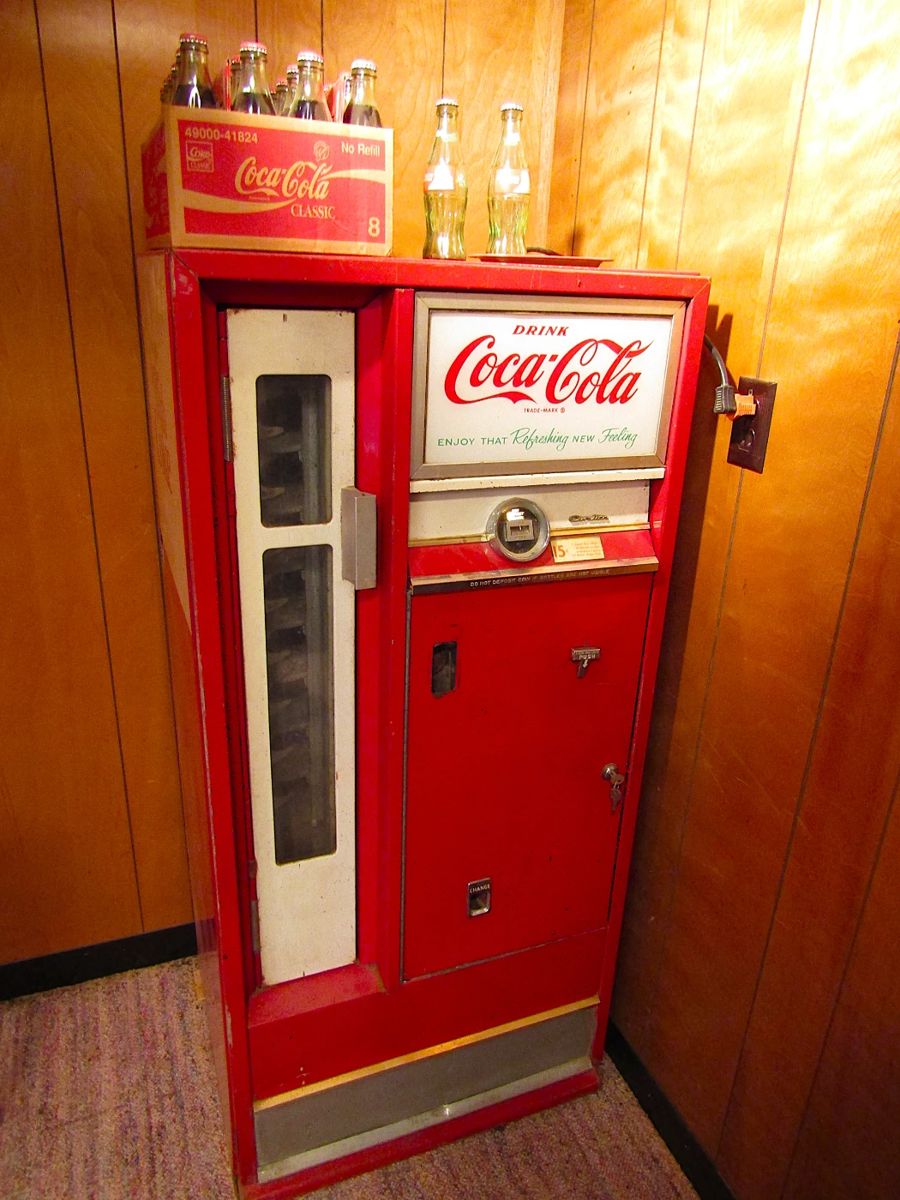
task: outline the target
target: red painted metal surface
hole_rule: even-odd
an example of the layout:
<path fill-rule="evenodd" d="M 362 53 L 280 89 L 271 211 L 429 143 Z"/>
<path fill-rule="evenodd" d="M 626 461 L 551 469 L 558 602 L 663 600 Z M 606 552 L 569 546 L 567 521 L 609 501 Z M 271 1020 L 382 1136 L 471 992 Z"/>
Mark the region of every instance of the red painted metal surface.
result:
<path fill-rule="evenodd" d="M 178 678 L 196 681 L 195 709 L 203 737 L 178 739 L 199 794 L 187 822 L 198 832 L 211 911 L 198 913 L 219 1071 L 227 1080 L 235 1171 L 247 1196 L 290 1196 L 544 1104 L 595 1084 L 593 1074 L 276 1183 L 257 1185 L 253 1101 L 593 997 L 598 998 L 598 1057 L 605 1032 L 669 578 L 709 283 L 696 275 L 293 255 L 184 251 L 166 254 L 178 441 L 190 601 L 189 623 L 179 625 L 175 585 L 167 587 L 173 655 L 191 659 Z M 217 309 L 239 306 L 348 308 L 357 314 L 357 486 L 378 496 L 379 587 L 357 597 L 358 883 L 358 963 L 348 968 L 262 990 L 250 941 L 251 861 L 233 532 L 233 486 L 222 454 Z M 408 580 L 511 568 L 486 546 L 407 548 L 413 308 L 416 289 L 685 300 L 686 315 L 664 479 L 651 482 L 650 529 L 603 533 L 605 561 L 658 566 L 656 572 L 411 597 L 409 763 L 404 746 Z M 430 653 L 435 640 L 451 640 L 455 624 L 460 644 L 459 691 L 437 699 L 430 694 Z M 470 876 L 496 879 L 491 918 L 468 918 L 460 889 Z M 624 803 L 614 815 L 600 770 L 613 760 L 628 774 Z M 597 644 L 604 655 L 580 680 L 566 655 L 575 646 Z M 512 673 L 508 653 L 498 658 L 502 638 L 527 650 Z M 556 917 L 542 912 L 541 888 L 564 898 Z M 424 977 L 401 982 L 404 885 L 406 974 Z M 409 823 L 404 834 L 403 797 L 407 770 Z"/>
<path fill-rule="evenodd" d="M 512 575 L 524 582 L 539 582 L 546 569 L 554 568 L 561 574 L 564 570 L 574 583 L 580 576 L 609 570 L 614 564 L 617 570 L 639 569 L 649 561 L 655 564 L 655 548 L 649 529 L 608 531 L 600 535 L 604 555 L 602 559 L 586 560 L 574 566 L 558 567 L 549 547 L 537 558 L 528 564 L 514 564 L 486 542 L 412 547 L 409 552 L 410 575 L 414 582 L 446 576 L 501 573 L 504 577 Z"/>
<path fill-rule="evenodd" d="M 602 769 L 606 763 L 627 761 L 651 576 L 637 573 L 604 579 L 558 582 L 526 590 L 507 588 L 413 597 L 411 618 L 405 886 L 404 973 L 410 979 L 579 934 L 605 926 L 620 812 L 613 811 Z M 432 647 L 450 642 L 457 644 L 456 685 L 444 695 L 432 694 Z M 478 916 L 468 915 L 467 883 L 491 879 L 491 912 Z M 572 649 L 594 647 L 600 655 L 580 677 Z"/>
<path fill-rule="evenodd" d="M 494 291 L 529 294 L 598 296 L 696 300 L 708 297 L 709 281 L 694 273 L 662 273 L 605 269 L 555 268 L 536 258 L 535 264 L 492 264 L 411 259 L 321 256 L 220 251 L 178 250 L 178 259 L 204 280 L 211 294 L 216 295 L 218 282 L 233 297 L 235 283 L 298 286 L 402 288 L 480 292 Z"/>
<path fill-rule="evenodd" d="M 221 606 L 215 532 L 217 519 L 210 439 L 210 420 L 215 408 L 205 402 L 209 395 L 209 363 L 216 350 L 209 343 L 210 325 L 204 322 L 200 281 L 181 264 L 172 260 L 169 273 L 177 433 L 180 468 L 198 712 L 203 714 L 204 792 L 198 799 L 204 804 L 209 833 L 219 987 L 207 999 L 213 1007 L 210 1020 L 224 1026 L 234 1161 L 242 1179 L 255 1176 L 256 1150 L 250 1103 L 250 1068 L 247 1029 L 247 983 L 243 973 L 244 945 L 233 814 L 232 780 L 226 708 L 223 635 L 229 624 Z"/>
<path fill-rule="evenodd" d="M 371 1066 L 430 1047 L 597 996 L 605 933 L 600 931 L 472 966 L 465 971 L 451 971 L 390 989 L 383 987 L 352 998 L 344 994 L 352 985 L 348 978 L 323 979 L 316 986 L 318 1008 L 308 1008 L 302 982 L 292 982 L 257 994 L 251 1001 L 250 1041 L 252 1050 L 254 1099 L 264 1099 L 366 1066 Z"/>

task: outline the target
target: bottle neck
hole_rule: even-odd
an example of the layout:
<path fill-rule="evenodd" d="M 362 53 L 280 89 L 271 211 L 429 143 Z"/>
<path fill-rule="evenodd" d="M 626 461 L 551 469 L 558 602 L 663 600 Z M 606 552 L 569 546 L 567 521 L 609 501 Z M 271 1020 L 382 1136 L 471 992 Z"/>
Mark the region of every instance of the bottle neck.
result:
<path fill-rule="evenodd" d="M 454 106 L 439 106 L 437 112 L 437 127 L 434 141 L 424 178 L 424 186 L 426 193 L 443 192 L 465 195 L 467 188 L 466 176 L 459 147 L 458 126 L 458 109 Z"/>
<path fill-rule="evenodd" d="M 177 63 L 178 70 L 177 85 L 195 86 L 199 88 L 211 88 L 208 66 L 208 53 L 206 49 L 197 46 L 183 45 L 179 48 Z"/>
<path fill-rule="evenodd" d="M 241 55 L 241 75 L 239 92 L 243 93 L 269 95 L 266 67 L 266 58 L 261 55 Z"/>
<path fill-rule="evenodd" d="M 521 140 L 522 112 L 511 110 L 502 113 L 502 143 L 506 146 L 520 146 Z"/>
<path fill-rule="evenodd" d="M 297 84 L 296 94 L 302 100 L 322 100 L 324 91 L 324 70 L 322 66 L 315 64 L 308 64 L 299 68 L 299 74 Z"/>
<path fill-rule="evenodd" d="M 375 75 L 369 71 L 356 71 L 351 78 L 351 103 L 355 105 L 376 108 L 375 91 Z"/>
<path fill-rule="evenodd" d="M 439 106 L 437 112 L 437 120 L 436 139 L 440 141 L 458 143 L 458 111 L 455 107 L 447 106 Z"/>

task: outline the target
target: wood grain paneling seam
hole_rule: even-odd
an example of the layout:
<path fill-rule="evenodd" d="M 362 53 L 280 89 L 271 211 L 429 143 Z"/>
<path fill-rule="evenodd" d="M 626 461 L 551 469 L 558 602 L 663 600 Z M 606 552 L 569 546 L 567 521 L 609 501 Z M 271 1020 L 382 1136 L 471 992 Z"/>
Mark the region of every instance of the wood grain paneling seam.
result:
<path fill-rule="evenodd" d="M 808 751 L 772 908 L 757 980 L 748 1010 L 748 1015 L 734 1076 L 734 1084 L 727 1104 L 715 1157 L 718 1161 L 732 1112 L 737 1105 L 736 1086 L 740 1078 L 752 1017 L 756 1004 L 798 828 L 800 824 L 819 733 L 826 703 L 855 564 L 864 528 L 871 490 L 878 463 L 900 355 L 900 331 L 898 333 L 888 377 L 865 487 L 859 512 L 853 546 L 848 560 L 846 576 L 815 718 L 809 742 Z M 842 970 L 826 1032 L 820 1047 L 819 1065 L 825 1049 L 846 976 L 853 958 L 853 950 L 880 855 L 900 781 L 898 774 L 884 821 L 847 954 Z M 812 1078 L 803 1111 L 807 1112 L 819 1070 L 817 1066 Z M 790 1160 L 792 1164 L 803 1125 L 802 1118 L 797 1126 Z M 790 1165 L 785 1175 L 785 1188 L 791 1173 Z"/>
<path fill-rule="evenodd" d="M 877 848 L 866 884 L 855 924 L 849 952 L 842 970 L 830 1018 L 821 1041 L 817 1063 L 808 1091 L 802 1117 L 796 1127 L 789 1164 L 780 1196 L 785 1197 L 792 1182 L 795 1160 L 813 1099 L 817 1091 L 826 1053 L 830 1045 L 832 1033 L 848 979 L 857 956 L 857 942 L 866 916 L 869 899 L 876 879 L 900 786 L 900 771 L 898 773 L 879 836 Z"/>
<path fill-rule="evenodd" d="M 712 5 L 712 0 L 708 0 L 698 74 L 693 116 L 686 160 L 679 218 L 678 232 L 676 242 L 674 267 L 677 271 L 679 264 L 681 243 L 687 200 L 688 188 L 691 175 L 691 167 L 697 121 L 705 64 Z"/>
<path fill-rule="evenodd" d="M 660 83 L 665 36 L 666 22 L 669 0 L 665 0 L 662 19 L 660 24 L 659 49 L 657 60 L 656 83 L 650 121 L 650 125 L 644 169 L 644 180 L 643 185 L 634 262 L 633 266 L 636 270 L 639 264 L 645 212 L 650 173 L 650 162 L 652 151 L 660 88 Z"/>
<path fill-rule="evenodd" d="M 673 915 L 673 903 L 678 889 L 685 849 L 687 831 L 694 795 L 694 787 L 707 709 L 713 677 L 732 552 L 736 534 L 743 475 L 743 470 L 737 486 L 727 547 L 725 552 L 720 593 L 716 613 L 716 618 L 710 644 L 706 676 L 690 770 L 688 776 L 687 797 L 681 819 L 668 898 L 665 909 L 666 932 L 662 939 L 663 948 L 667 943 Z M 648 988 L 648 995 L 655 998 L 659 985 L 658 980 L 662 965 L 661 955 L 656 968 L 656 977 Z"/>
<path fill-rule="evenodd" d="M 124 176 L 128 228 L 131 251 L 131 269 L 135 311 L 137 318 L 137 342 L 144 402 L 144 415 L 148 452 L 152 443 L 147 395 L 147 382 L 144 339 L 144 327 L 141 318 L 141 305 L 137 271 L 137 246 L 135 234 L 130 175 L 126 169 Z M 112 0 L 113 19 L 112 31 L 117 80 L 119 84 L 119 119 L 123 161 L 127 163 L 127 138 L 124 105 L 121 83 L 122 79 L 117 27 L 115 19 L 115 0 Z M 147 931 L 140 890 L 140 876 L 137 872 L 137 850 L 132 830 L 132 844 L 138 888 L 138 901 L 140 908 L 142 927 Z M 157 554 L 156 566 L 163 609 L 165 613 L 165 592 L 162 560 Z M 174 722 L 175 704 L 174 685 L 171 670 L 167 670 L 169 700 Z M 168 623 L 163 621 L 163 634 L 167 663 L 171 662 Z M 155 527 L 160 529 L 155 486 L 150 495 Z M 175 760 L 180 781 L 181 777 L 180 752 L 177 735 L 173 739 Z M 179 786 L 179 800 L 183 823 L 184 819 L 184 797 Z M 153 472 L 152 455 L 150 461 L 151 479 Z M 129 805 L 129 826 L 131 829 L 131 813 Z"/>
<path fill-rule="evenodd" d="M 91 539 L 96 569 L 99 604 L 102 620 L 107 673 L 113 706 L 119 779 L 125 803 L 125 815 L 130 843 L 132 871 L 138 911 L 142 929 L 145 923 L 140 892 L 138 867 L 131 810 L 128 801 L 128 786 L 117 695 L 109 632 L 107 602 L 104 585 L 96 520 L 93 484 L 91 477 L 71 303 L 70 283 L 64 241 L 57 172 L 45 69 L 43 44 L 38 9 L 35 1 L 33 8 L 37 40 L 37 52 L 40 71 L 50 170 L 52 182 L 62 281 L 69 335 L 71 366 L 76 397 L 89 512 L 91 523 Z"/>
<path fill-rule="evenodd" d="M 594 43 L 594 31 L 596 24 L 596 0 L 592 0 L 591 19 L 587 58 L 587 69 L 585 73 L 584 94 L 581 109 L 581 116 L 582 120 L 579 147 L 578 167 L 574 203 L 572 211 L 572 231 L 571 240 L 568 250 L 569 254 L 575 254 L 575 241 L 579 208 L 580 194 L 584 155 L 584 143 L 586 124 L 587 99 L 590 80 L 590 74 Z"/>
<path fill-rule="evenodd" d="M 835 657 L 855 559 L 862 531 L 867 502 L 877 459 L 877 451 L 886 417 L 896 359 L 896 351 L 884 400 L 876 441 L 859 515 L 818 702 L 816 713 L 810 735 L 805 762 L 775 892 L 757 975 L 748 1008 L 730 1093 L 719 1132 L 714 1159 L 719 1161 L 731 1114 L 736 1104 L 736 1088 L 739 1081 L 753 1014 L 765 969 L 765 965 L 805 797 Z M 803 123 L 803 118 L 813 61 L 821 0 L 818 0 L 804 78 L 780 223 L 775 241 L 774 256 L 762 325 L 756 374 L 762 377 L 766 338 L 777 278 L 778 267 L 790 202 L 791 190 Z M 740 507 L 741 489 L 739 484 L 735 505 L 735 521 Z M 726 559 L 723 590 L 728 576 L 728 563 Z"/>
<path fill-rule="evenodd" d="M 779 228 L 775 239 L 774 258 L 770 280 L 770 287 L 763 316 L 756 376 L 762 378 L 763 363 L 769 319 L 775 291 L 779 263 L 788 213 L 795 169 L 800 142 L 807 96 L 814 58 L 818 26 L 821 9 L 821 0 L 817 0 L 815 14 L 801 96 L 786 185 L 784 201 Z"/>
<path fill-rule="evenodd" d="M 441 52 L 441 95 L 445 96 L 445 77 L 446 57 L 447 35 L 448 6 L 449 0 L 444 0 Z"/>

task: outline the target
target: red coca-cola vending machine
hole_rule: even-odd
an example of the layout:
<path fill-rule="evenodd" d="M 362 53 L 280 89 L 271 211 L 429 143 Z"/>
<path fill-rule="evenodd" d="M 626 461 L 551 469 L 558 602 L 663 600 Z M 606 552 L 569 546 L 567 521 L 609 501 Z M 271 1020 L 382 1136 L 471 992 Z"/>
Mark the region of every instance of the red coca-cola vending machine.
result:
<path fill-rule="evenodd" d="M 237 1177 L 244 1196 L 292 1196 L 371 1166 L 595 1089 L 609 1007 L 709 287 L 698 275 L 623 272 L 532 262 L 516 265 L 182 251 L 147 255 L 140 264 L 153 459 L 192 886 L 213 1040 Z"/>

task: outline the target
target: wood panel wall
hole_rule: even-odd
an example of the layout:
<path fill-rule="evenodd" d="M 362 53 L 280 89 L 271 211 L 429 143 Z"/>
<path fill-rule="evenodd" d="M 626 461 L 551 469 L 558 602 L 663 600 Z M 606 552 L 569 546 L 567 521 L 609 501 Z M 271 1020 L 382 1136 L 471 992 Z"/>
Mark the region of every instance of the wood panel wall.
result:
<path fill-rule="evenodd" d="M 714 374 L 706 374 L 698 408 L 615 1004 L 615 1019 L 739 1197 L 882 1199 L 899 1193 L 900 929 L 898 925 L 900 727 L 896 718 L 900 658 L 895 599 L 900 589 L 897 355 L 898 115 L 893 74 L 900 49 L 900 15 L 886 0 L 566 0 L 499 0 L 488 21 L 471 0 L 329 0 L 119 1 L 7 0 L 0 27 L 19 70 L 0 83 L 2 243 L 7 283 L 0 301 L 0 513 L 3 610 L 0 693 L 0 962 L 179 924 L 190 915 L 145 422 L 134 256 L 142 247 L 139 149 L 158 112 L 158 89 L 182 27 L 201 27 L 218 62 L 247 35 L 267 40 L 278 65 L 303 44 L 323 47 L 330 69 L 360 53 L 376 57 L 384 116 L 396 128 L 395 253 L 417 255 L 423 235 L 420 183 L 439 93 L 458 94 L 470 181 L 468 251 L 484 250 L 486 175 L 504 98 L 525 99 L 528 155 L 536 178 L 529 240 L 563 251 L 612 257 L 618 266 L 693 269 L 713 277 L 710 330 L 734 373 L 777 379 L 779 392 L 766 471 L 758 478 L 725 465 L 727 425 L 710 417 Z"/>
<path fill-rule="evenodd" d="M 701 388 L 621 955 L 614 1019 L 741 1200 L 783 1197 L 882 1200 L 900 1194 L 900 940 L 898 936 L 900 725 L 897 718 L 900 666 L 896 463 L 900 454 L 897 361 L 900 112 L 891 80 L 900 50 L 899 11 L 881 0 L 647 1 L 632 5 L 567 3 L 563 63 L 589 51 L 562 81 L 553 192 L 553 235 L 578 253 L 612 256 L 621 266 L 678 267 L 712 276 L 710 332 L 734 373 L 777 380 L 778 398 L 764 474 L 743 473 L 725 463 L 727 424 L 711 417 L 713 373 Z"/>
<path fill-rule="evenodd" d="M 7 283 L 0 300 L 1 401 L 0 406 L 0 587 L 3 597 L 0 688 L 0 962 L 10 962 L 180 924 L 191 919 L 150 472 L 134 257 L 144 247 L 139 149 L 159 115 L 159 89 L 184 28 L 199 29 L 209 38 L 211 63 L 220 63 L 248 36 L 268 42 L 273 78 L 302 47 L 322 47 L 330 72 L 363 54 L 377 60 L 382 115 L 395 129 L 395 254 L 419 255 L 424 235 L 421 181 L 434 133 L 434 101 L 445 92 L 458 94 L 470 184 L 467 243 L 472 254 L 487 249 L 487 170 L 499 133 L 499 103 L 512 97 L 525 102 L 527 147 L 535 179 L 531 226 L 533 241 L 545 240 L 564 9 L 548 0 L 497 0 L 489 24 L 472 0 L 295 0 L 225 0 L 213 5 L 180 0 L 83 0 L 11 0 L 0 9 L 0 30 L 18 70 L 0 82 L 2 245 Z"/>

